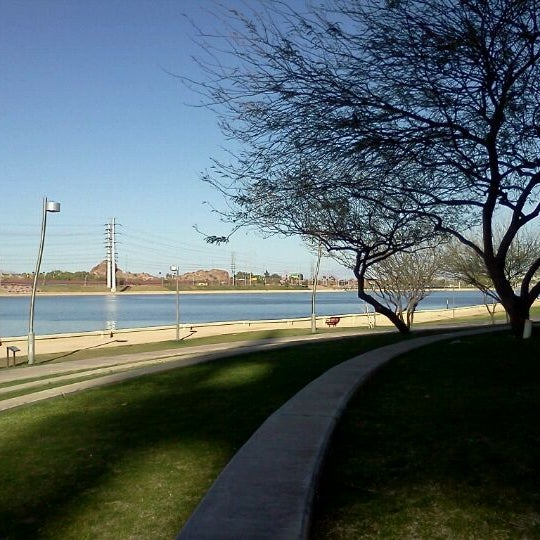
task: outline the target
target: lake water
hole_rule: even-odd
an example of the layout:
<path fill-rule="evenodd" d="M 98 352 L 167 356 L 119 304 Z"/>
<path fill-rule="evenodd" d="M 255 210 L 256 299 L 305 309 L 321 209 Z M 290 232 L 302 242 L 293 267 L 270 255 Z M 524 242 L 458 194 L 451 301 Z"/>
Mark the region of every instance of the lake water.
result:
<path fill-rule="evenodd" d="M 35 303 L 34 329 L 36 334 L 50 334 L 106 330 L 113 321 L 117 329 L 171 325 L 176 324 L 176 296 L 172 294 L 157 294 L 145 295 L 129 294 L 81 296 L 74 295 L 42 296 L 38 294 Z M 284 293 L 248 293 L 180 294 L 180 324 L 247 320 L 281 319 L 309 317 L 311 313 L 311 291 Z M 0 337 L 27 336 L 30 296 L 1 296 L 0 301 Z M 316 299 L 316 313 L 322 316 L 365 313 L 366 305 L 358 299 L 355 291 L 339 291 L 335 292 L 318 292 Z M 483 304 L 483 295 L 477 291 L 434 291 L 418 307 L 423 310 L 459 307 Z"/>

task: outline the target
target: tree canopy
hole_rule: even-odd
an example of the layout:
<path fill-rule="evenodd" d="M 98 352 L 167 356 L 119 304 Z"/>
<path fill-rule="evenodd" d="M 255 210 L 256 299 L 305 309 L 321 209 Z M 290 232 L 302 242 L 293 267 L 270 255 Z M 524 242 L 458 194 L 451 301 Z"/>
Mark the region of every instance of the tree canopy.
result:
<path fill-rule="evenodd" d="M 234 205 L 227 216 L 236 224 L 250 223 L 273 231 L 321 238 L 330 250 L 352 250 L 361 263 L 375 245 L 403 252 L 424 241 L 434 234 L 451 235 L 474 251 L 483 262 L 518 335 L 540 290 L 540 283 L 533 278 L 540 265 L 540 253 L 530 262 L 516 293 L 505 271 L 508 253 L 521 228 L 534 225 L 540 212 L 540 53 L 539 0 L 329 0 L 301 14 L 283 2 L 269 0 L 243 12 L 221 10 L 221 33 L 200 35 L 208 56 L 199 59 L 207 78 L 195 82 L 195 88 L 205 96 L 205 102 L 220 115 L 222 129 L 240 148 L 228 163 L 216 162 L 206 179 L 226 193 Z M 493 240 L 501 222 L 506 224 L 498 243 Z M 476 226 L 482 231 L 478 239 L 471 232 Z"/>

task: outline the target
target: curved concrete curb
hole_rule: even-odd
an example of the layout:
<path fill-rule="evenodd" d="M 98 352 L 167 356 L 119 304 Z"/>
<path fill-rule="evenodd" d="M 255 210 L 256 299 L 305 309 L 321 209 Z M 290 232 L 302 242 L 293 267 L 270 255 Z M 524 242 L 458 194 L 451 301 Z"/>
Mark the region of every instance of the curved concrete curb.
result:
<path fill-rule="evenodd" d="M 313 501 L 319 473 L 333 430 L 348 402 L 357 389 L 383 365 L 393 358 L 417 348 L 439 341 L 492 331 L 491 327 L 486 330 L 465 331 L 413 339 L 371 351 L 337 365 L 309 384 L 267 419 L 231 460 L 219 476 L 177 537 L 178 540 L 215 539 L 238 539 L 243 538 L 277 540 L 305 539 L 308 535 Z"/>

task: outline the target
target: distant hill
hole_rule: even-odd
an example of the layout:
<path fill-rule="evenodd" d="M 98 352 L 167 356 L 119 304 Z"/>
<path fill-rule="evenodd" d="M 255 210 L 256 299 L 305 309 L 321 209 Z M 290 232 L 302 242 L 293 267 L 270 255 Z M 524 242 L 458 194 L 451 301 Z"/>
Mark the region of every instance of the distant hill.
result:
<path fill-rule="evenodd" d="M 209 270 L 199 270 L 179 275 L 179 281 L 186 282 L 197 285 L 228 285 L 230 277 L 228 272 L 220 269 L 213 269 Z M 117 266 L 116 274 L 118 279 L 123 278 L 134 281 L 156 281 L 159 277 L 146 273 L 137 273 L 125 272 Z M 91 269 L 89 273 L 99 278 L 106 278 L 107 266 L 107 261 L 105 259 Z"/>
<path fill-rule="evenodd" d="M 116 273 L 117 279 L 124 278 L 128 280 L 147 281 L 153 281 L 159 278 L 147 273 L 137 273 L 125 272 L 117 266 L 116 269 Z M 90 270 L 90 274 L 91 274 L 99 278 L 106 278 L 107 272 L 107 262 L 108 261 L 104 260 Z"/>
<path fill-rule="evenodd" d="M 230 277 L 228 272 L 220 269 L 213 269 L 209 270 L 199 270 L 192 272 L 185 273 L 179 276 L 179 280 L 183 282 L 189 282 L 196 285 L 206 284 L 207 285 L 225 285 L 229 284 Z"/>
<path fill-rule="evenodd" d="M 97 265 L 92 268 L 89 273 L 99 278 L 106 277 L 107 265 L 107 261 L 104 260 Z"/>

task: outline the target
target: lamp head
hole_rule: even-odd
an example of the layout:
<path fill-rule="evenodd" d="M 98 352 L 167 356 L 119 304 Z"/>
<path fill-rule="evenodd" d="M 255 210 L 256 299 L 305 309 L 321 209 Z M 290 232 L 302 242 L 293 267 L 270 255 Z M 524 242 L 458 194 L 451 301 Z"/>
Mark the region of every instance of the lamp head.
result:
<path fill-rule="evenodd" d="M 46 211 L 49 212 L 54 212 L 52 213 L 60 212 L 60 202 L 48 201 L 46 203 Z"/>

